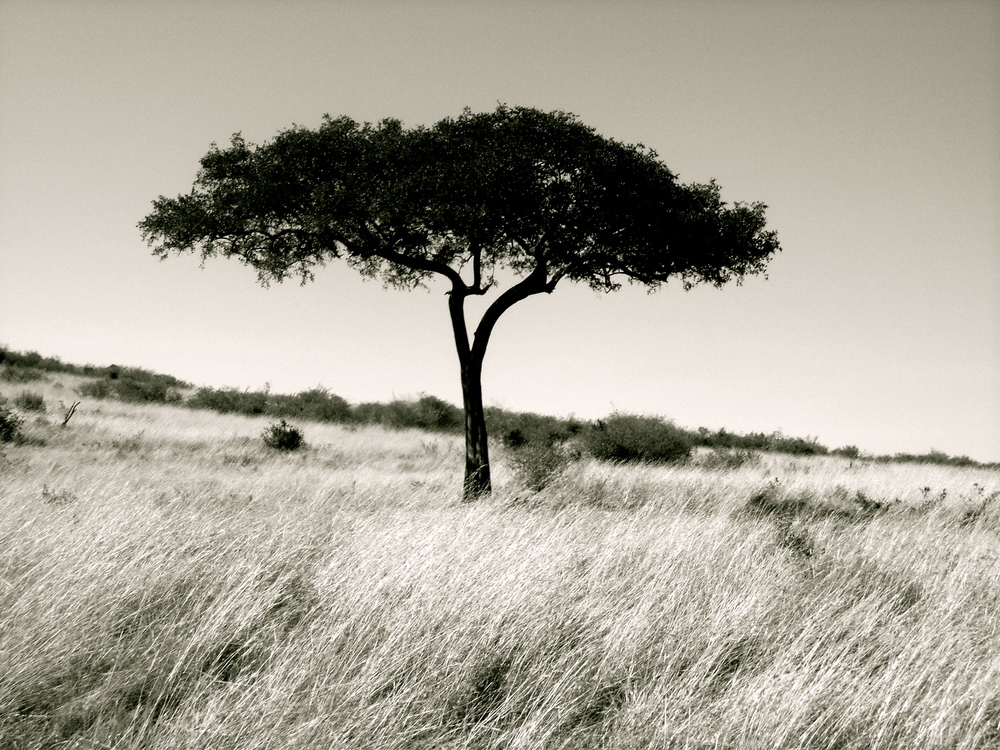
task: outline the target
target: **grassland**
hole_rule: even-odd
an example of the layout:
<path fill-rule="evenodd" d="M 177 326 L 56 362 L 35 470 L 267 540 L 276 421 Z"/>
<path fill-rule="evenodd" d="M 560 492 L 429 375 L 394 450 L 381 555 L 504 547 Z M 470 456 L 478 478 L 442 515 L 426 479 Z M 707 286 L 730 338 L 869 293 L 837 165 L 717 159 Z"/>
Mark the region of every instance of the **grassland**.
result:
<path fill-rule="evenodd" d="M 736 469 L 714 468 L 708 454 L 675 468 L 612 465 L 584 459 L 539 493 L 524 489 L 499 450 L 495 496 L 477 504 L 460 504 L 462 446 L 450 435 L 301 422 L 309 448 L 289 454 L 264 448 L 259 436 L 270 420 L 157 405 L 86 401 L 64 430 L 59 402 L 75 401 L 73 375 L 28 385 L 0 384 L 8 398 L 26 389 L 43 394 L 48 411 L 27 418 L 28 444 L 3 446 L 0 461 L 0 747 L 21 750 L 48 748 L 290 748 L 1000 748 L 1000 472 L 977 468 L 770 455 Z"/>

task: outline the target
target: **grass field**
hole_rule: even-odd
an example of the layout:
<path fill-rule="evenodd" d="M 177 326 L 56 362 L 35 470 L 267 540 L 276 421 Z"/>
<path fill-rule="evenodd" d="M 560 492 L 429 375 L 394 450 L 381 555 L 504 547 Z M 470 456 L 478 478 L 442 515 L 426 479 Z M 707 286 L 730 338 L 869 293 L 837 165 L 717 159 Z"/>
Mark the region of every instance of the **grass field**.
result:
<path fill-rule="evenodd" d="M 458 437 L 301 423 L 309 448 L 290 454 L 266 449 L 259 436 L 270 421 L 171 407 L 86 401 L 63 430 L 60 403 L 74 400 L 72 375 L 36 384 L 0 384 L 4 396 L 27 390 L 43 393 L 48 410 L 28 417 L 24 430 L 36 443 L 0 447 L 0 748 L 205 748 L 1000 748 L 1000 471 L 773 455 L 737 469 L 711 468 L 705 455 L 677 468 L 611 465 L 583 459 L 540 493 L 523 488 L 498 448 L 495 495 L 479 504 L 460 504 L 463 455 Z"/>

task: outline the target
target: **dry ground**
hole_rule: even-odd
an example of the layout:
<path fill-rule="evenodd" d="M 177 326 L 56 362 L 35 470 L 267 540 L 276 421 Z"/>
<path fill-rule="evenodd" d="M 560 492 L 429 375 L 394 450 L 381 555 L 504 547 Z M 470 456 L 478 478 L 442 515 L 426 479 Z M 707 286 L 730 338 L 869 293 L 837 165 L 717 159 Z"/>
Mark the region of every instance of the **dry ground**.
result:
<path fill-rule="evenodd" d="M 87 401 L 63 430 L 60 403 L 74 400 L 71 376 L 40 384 L 0 385 L 4 396 L 27 390 L 44 393 L 48 413 L 28 418 L 26 432 L 46 445 L 3 446 L 0 461 L 0 748 L 163 748 L 1000 748 L 1000 471 L 774 456 L 734 470 L 612 466 L 584 460 L 539 494 L 526 491 L 498 457 L 496 494 L 478 505 L 459 503 L 462 456 L 456 437 L 302 423 L 309 448 L 290 455 L 268 450 L 259 439 L 267 421 L 166 407 Z"/>

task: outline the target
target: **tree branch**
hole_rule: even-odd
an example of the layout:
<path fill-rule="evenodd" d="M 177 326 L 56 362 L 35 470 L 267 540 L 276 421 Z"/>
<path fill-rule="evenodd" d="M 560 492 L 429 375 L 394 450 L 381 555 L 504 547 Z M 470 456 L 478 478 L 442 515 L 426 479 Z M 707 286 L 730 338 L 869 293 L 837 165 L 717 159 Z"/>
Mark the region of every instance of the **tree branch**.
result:
<path fill-rule="evenodd" d="M 498 297 L 485 312 L 475 332 L 471 350 L 473 361 L 482 362 L 493 328 L 502 314 L 516 303 L 530 296 L 541 293 L 551 293 L 560 278 L 561 274 L 547 281 L 547 263 L 542 259 L 530 274 Z"/>

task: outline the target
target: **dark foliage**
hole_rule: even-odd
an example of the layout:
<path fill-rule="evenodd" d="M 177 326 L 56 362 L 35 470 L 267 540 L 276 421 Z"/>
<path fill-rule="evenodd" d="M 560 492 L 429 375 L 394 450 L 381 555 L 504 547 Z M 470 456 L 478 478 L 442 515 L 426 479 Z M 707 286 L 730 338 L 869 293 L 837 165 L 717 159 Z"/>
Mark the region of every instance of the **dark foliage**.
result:
<path fill-rule="evenodd" d="M 614 461 L 634 461 L 654 463 L 682 462 L 690 457 L 692 448 L 688 434 L 684 431 L 658 417 L 649 417 L 620 413 L 615 413 L 603 420 L 599 420 L 583 434 L 583 442 L 587 449 L 595 458 Z"/>
<path fill-rule="evenodd" d="M 294 451 L 304 446 L 304 438 L 302 432 L 282 419 L 280 422 L 269 425 L 262 433 L 262 438 L 265 445 L 270 448 L 283 451 Z"/>
<path fill-rule="evenodd" d="M 571 462 L 578 458 L 578 454 L 563 443 L 549 443 L 542 441 L 524 443 L 509 449 L 509 460 L 519 481 L 530 490 L 538 492 L 546 488 L 562 475 Z"/>
<path fill-rule="evenodd" d="M 6 364 L 0 371 L 0 379 L 8 382 L 19 383 L 24 383 L 37 381 L 45 379 L 45 375 L 39 370 L 18 365 Z"/>
<path fill-rule="evenodd" d="M 13 402 L 16 407 L 24 411 L 33 412 L 45 412 L 46 408 L 43 396 L 39 393 L 27 391 L 23 391 L 16 396 Z"/>
<path fill-rule="evenodd" d="M 993 463 L 989 464 L 982 464 L 966 456 L 950 456 L 942 451 L 932 450 L 925 454 L 919 454 L 897 453 L 891 456 L 875 456 L 874 460 L 881 462 L 915 463 L 945 465 L 961 467 L 972 467 L 977 466 L 987 468 L 1000 468 L 1000 464 Z"/>
<path fill-rule="evenodd" d="M 186 405 L 192 408 L 212 410 L 223 414 L 234 413 L 250 416 L 258 416 L 267 412 L 269 394 L 265 391 L 261 392 L 244 391 L 237 389 L 216 389 L 205 387 L 200 389 L 186 401 Z"/>
<path fill-rule="evenodd" d="M 586 423 L 572 417 L 565 419 L 527 412 L 512 412 L 494 407 L 486 409 L 486 422 L 490 433 L 502 442 L 507 448 L 517 448 L 530 443 L 548 445 L 564 442 L 577 435 L 585 429 Z"/>
<path fill-rule="evenodd" d="M 163 375 L 139 368 L 123 368 L 113 365 L 105 369 L 102 377 L 84 383 L 78 388 L 79 395 L 100 399 L 114 399 L 130 403 L 175 403 L 183 400 L 179 389 L 188 385 L 170 375 Z"/>
<path fill-rule="evenodd" d="M 799 455 L 822 455 L 828 453 L 828 448 L 820 444 L 816 438 L 803 438 L 789 437 L 780 432 L 740 434 L 729 432 L 723 428 L 713 432 L 703 427 L 689 434 L 693 445 L 722 449 L 738 449 L 746 451 L 765 451 Z"/>
<path fill-rule="evenodd" d="M 266 413 L 272 416 L 308 419 L 313 421 L 342 423 L 351 420 L 351 409 L 349 403 L 341 397 L 331 393 L 324 388 L 318 387 L 292 396 L 278 394 L 267 397 L 265 407 Z"/>
<path fill-rule="evenodd" d="M 461 410 L 434 396 L 424 395 L 415 400 L 394 400 L 384 405 L 365 404 L 367 411 L 371 419 L 366 421 L 397 429 L 413 428 L 444 432 L 454 432 L 460 430 L 464 424 L 464 416 Z"/>
<path fill-rule="evenodd" d="M 0 396 L 0 443 L 16 442 L 20 442 L 23 437 L 21 430 L 24 420 L 22 416 L 8 407 L 4 398 Z"/>

